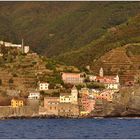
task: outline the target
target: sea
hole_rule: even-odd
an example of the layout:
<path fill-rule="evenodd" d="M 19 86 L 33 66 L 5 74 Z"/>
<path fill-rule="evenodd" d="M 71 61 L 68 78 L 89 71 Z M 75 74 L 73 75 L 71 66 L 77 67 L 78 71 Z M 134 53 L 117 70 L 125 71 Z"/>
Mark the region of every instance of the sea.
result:
<path fill-rule="evenodd" d="M 20 119 L 0 120 L 0 138 L 3 139 L 133 139 L 140 139 L 140 119 L 138 118 L 98 118 L 96 119 Z"/>

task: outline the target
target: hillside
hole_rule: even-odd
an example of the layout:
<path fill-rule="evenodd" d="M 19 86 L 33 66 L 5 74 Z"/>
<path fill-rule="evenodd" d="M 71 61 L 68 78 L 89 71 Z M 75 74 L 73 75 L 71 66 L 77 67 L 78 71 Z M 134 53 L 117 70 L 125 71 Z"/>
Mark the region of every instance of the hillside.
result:
<path fill-rule="evenodd" d="M 20 42 L 23 37 L 25 42 L 31 46 L 33 50 L 39 53 L 46 55 L 50 57 L 60 55 L 66 52 L 70 52 L 86 46 L 88 44 L 92 44 L 91 42 L 106 33 L 107 29 L 115 26 L 125 22 L 131 17 L 135 16 L 136 14 L 140 13 L 140 2 L 0 2 L 0 40 L 7 40 L 15 42 Z M 79 55 L 79 58 L 76 62 L 73 58 L 70 63 L 69 57 L 74 55 L 70 54 L 68 57 L 64 57 L 67 63 L 75 64 L 81 60 L 83 56 Z M 61 60 L 64 58 L 60 56 Z"/>
<path fill-rule="evenodd" d="M 0 103 L 7 97 L 8 93 L 7 91 L 9 90 L 13 90 L 20 91 L 20 96 L 25 97 L 30 93 L 28 92 L 38 89 L 38 82 L 49 82 L 50 86 L 49 88 L 52 89 L 55 85 L 64 83 L 62 82 L 60 72 L 79 72 L 79 71 L 76 67 L 72 66 L 68 66 L 55 62 L 55 61 L 39 55 L 36 53 L 20 54 L 20 53 L 15 56 L 17 57 L 10 57 L 13 56 L 12 52 L 9 51 L 7 58 L 6 60 L 3 55 L 0 58 L 0 97 L 3 97 L 0 99 Z"/>
<path fill-rule="evenodd" d="M 131 18 L 126 22 L 117 26 L 110 28 L 106 31 L 106 33 L 99 38 L 93 41 L 87 45 L 75 51 L 72 51 L 68 53 L 66 53 L 57 57 L 57 59 L 65 61 L 65 63 L 68 63 L 73 65 L 82 66 L 90 65 L 93 68 L 96 63 L 100 58 L 100 57 L 104 55 L 111 50 L 115 48 L 123 46 L 128 44 L 139 43 L 140 41 L 140 36 L 139 38 L 140 32 L 140 15 L 134 16 L 136 17 Z M 135 53 L 138 55 L 140 55 L 139 47 L 135 47 L 135 45 L 132 45 L 129 49 L 130 52 L 128 53 Z M 118 58 L 121 62 L 121 57 L 118 56 L 120 55 L 115 55 L 117 56 L 113 56 L 114 58 L 118 57 Z M 115 62 L 118 63 L 118 61 Z M 100 64 L 99 66 L 101 66 Z"/>

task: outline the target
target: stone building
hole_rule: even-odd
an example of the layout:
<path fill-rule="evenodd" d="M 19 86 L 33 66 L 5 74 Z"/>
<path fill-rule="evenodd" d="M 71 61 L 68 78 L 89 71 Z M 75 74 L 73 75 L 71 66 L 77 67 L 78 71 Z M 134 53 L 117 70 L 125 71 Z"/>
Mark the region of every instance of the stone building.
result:
<path fill-rule="evenodd" d="M 45 114 L 48 115 L 58 115 L 59 105 L 59 97 L 45 97 L 44 100 L 44 106 Z"/>

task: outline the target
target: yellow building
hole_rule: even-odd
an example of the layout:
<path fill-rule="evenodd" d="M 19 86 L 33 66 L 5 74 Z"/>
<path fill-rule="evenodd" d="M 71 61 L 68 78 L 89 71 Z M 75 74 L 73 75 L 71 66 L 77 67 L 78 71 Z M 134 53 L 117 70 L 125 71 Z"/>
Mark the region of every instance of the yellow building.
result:
<path fill-rule="evenodd" d="M 81 111 L 80 114 L 81 116 L 88 115 L 90 113 L 87 111 Z"/>
<path fill-rule="evenodd" d="M 13 108 L 18 107 L 22 107 L 24 105 L 24 101 L 21 99 L 12 99 L 11 101 L 11 105 Z"/>

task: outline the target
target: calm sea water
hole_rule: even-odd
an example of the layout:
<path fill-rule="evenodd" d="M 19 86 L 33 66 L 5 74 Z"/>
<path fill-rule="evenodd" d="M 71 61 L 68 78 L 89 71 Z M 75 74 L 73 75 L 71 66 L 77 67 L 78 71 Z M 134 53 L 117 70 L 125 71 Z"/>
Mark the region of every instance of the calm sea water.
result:
<path fill-rule="evenodd" d="M 34 138 L 32 139 L 43 138 L 47 139 L 52 138 L 63 138 L 67 139 L 82 138 L 87 139 L 85 138 L 90 138 L 94 139 L 99 138 L 130 138 L 140 138 L 140 119 L 24 119 L 22 120 L 1 120 L 0 123 L 0 138 L 15 138 L 13 139 L 20 138 Z"/>

